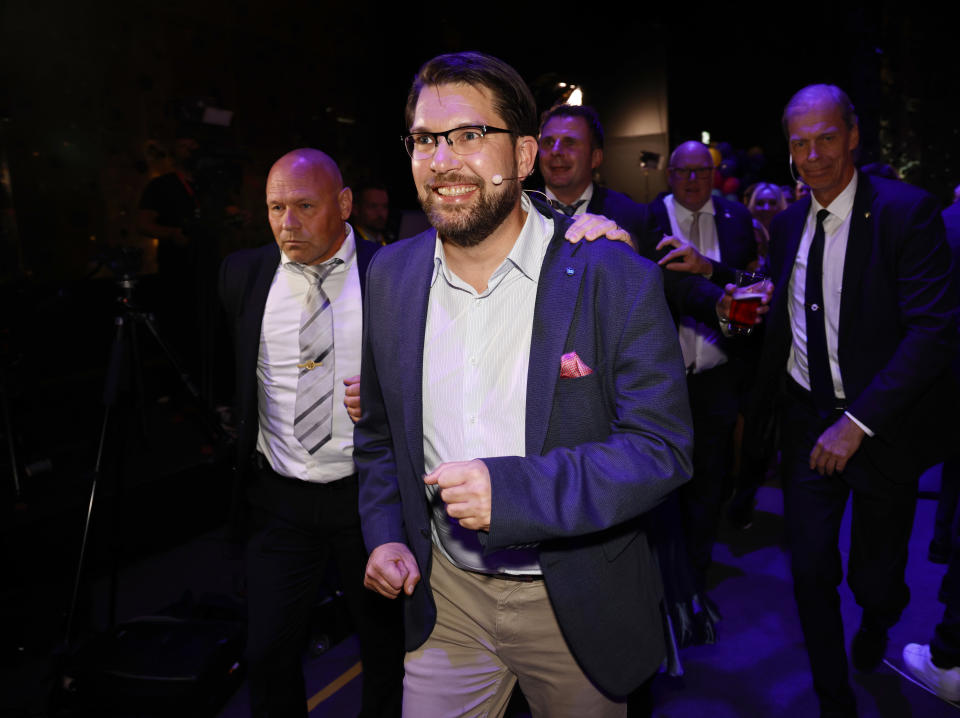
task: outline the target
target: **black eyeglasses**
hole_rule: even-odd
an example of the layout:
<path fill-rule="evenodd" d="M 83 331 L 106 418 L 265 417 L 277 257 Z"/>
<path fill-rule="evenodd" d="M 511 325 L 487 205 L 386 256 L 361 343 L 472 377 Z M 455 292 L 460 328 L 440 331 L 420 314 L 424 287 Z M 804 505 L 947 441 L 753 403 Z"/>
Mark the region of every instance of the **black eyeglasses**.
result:
<path fill-rule="evenodd" d="M 689 180 L 694 173 L 699 178 L 703 178 L 706 176 L 712 176 L 715 168 L 711 166 L 709 167 L 695 167 L 691 168 L 677 167 L 670 167 L 669 170 L 673 173 L 686 180 Z"/>
<path fill-rule="evenodd" d="M 482 125 L 478 126 L 462 126 L 443 132 L 416 132 L 401 137 L 408 155 L 413 159 L 419 160 L 431 158 L 435 153 L 439 143 L 439 138 L 443 137 L 452 152 L 458 155 L 470 155 L 481 150 L 484 138 L 487 134 L 495 134 L 499 133 L 514 134 L 511 130 L 489 126 Z"/>

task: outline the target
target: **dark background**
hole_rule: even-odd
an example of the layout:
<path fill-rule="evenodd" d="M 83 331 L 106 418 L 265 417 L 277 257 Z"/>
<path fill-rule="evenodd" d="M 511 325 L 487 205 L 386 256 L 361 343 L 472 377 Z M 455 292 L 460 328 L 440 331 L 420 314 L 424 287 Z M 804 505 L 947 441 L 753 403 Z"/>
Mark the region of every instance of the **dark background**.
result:
<path fill-rule="evenodd" d="M 187 131 L 198 135 L 214 206 L 235 205 L 243 222 L 212 214 L 213 258 L 235 248 L 272 241 L 263 210 L 263 185 L 271 162 L 290 149 L 307 145 L 323 149 L 338 161 L 349 184 L 376 177 L 388 184 L 395 209 L 416 206 L 408 161 L 399 142 L 406 91 L 419 65 L 438 53 L 474 49 L 497 55 L 513 65 L 532 86 L 541 110 L 552 104 L 557 80 L 584 85 L 587 102 L 603 108 L 627 80 L 665 77 L 670 145 L 698 137 L 704 128 L 742 152 L 756 147 L 767 162 L 760 175 L 781 184 L 789 181 L 779 113 L 793 92 L 811 82 L 831 82 L 849 91 L 861 119 L 862 161 L 884 160 L 946 202 L 960 179 L 956 27 L 916 4 L 883 1 L 863 10 L 838 5 L 638 4 L 627 14 L 615 14 L 599 3 L 540 5 L 477 3 L 381 6 L 368 0 L 348 2 L 184 0 L 79 3 L 0 0 L 0 260 L 0 435 L 0 668 L 43 655 L 62 639 L 104 412 L 102 398 L 120 289 L 99 259 L 120 247 L 148 242 L 135 231 L 139 195 L 158 167 L 149 152 Z M 131 370 L 146 383 L 139 407 L 127 402 L 107 437 L 104 476 L 93 524 L 87 579 L 105 581 L 112 568 L 223 522 L 229 491 L 229 451 L 212 438 L 203 410 L 190 401 L 157 348 L 141 329 L 142 354 Z M 202 378 L 207 404 L 229 402 L 231 356 L 218 335 Z M 78 634 L 109 626 L 113 615 L 85 589 L 80 594 Z M 230 127 L 203 125 L 195 120 L 203 105 L 233 111 Z M 170 581 L 170 593 L 180 592 L 179 577 Z"/>
<path fill-rule="evenodd" d="M 170 140 L 186 126 L 190 108 L 202 103 L 234 111 L 230 128 L 201 127 L 204 151 L 225 158 L 224 180 L 233 201 L 251 213 L 253 224 L 226 244 L 258 243 L 269 239 L 261 212 L 263 179 L 273 159 L 295 146 L 312 145 L 331 153 L 350 182 L 376 175 L 392 188 L 395 207 L 415 205 L 408 165 L 398 142 L 405 94 L 417 66 L 439 52 L 479 48 L 513 64 L 534 88 L 541 104 L 552 102 L 548 89 L 557 78 L 585 85 L 588 102 L 602 105 L 604 92 L 630 73 L 666 72 L 671 146 L 709 127 L 715 140 L 724 140 L 743 150 L 758 145 L 770 161 L 765 172 L 774 181 L 788 182 L 779 118 L 783 104 L 796 89 L 811 82 L 834 82 L 849 91 L 862 122 L 863 160 L 883 159 L 900 169 L 905 178 L 947 199 L 959 179 L 955 26 L 915 4 L 883 2 L 863 10 L 839 5 L 753 5 L 718 3 L 710 7 L 639 4 L 626 15 L 604 11 L 604 4 L 533 6 L 516 3 L 393 5 L 386 8 L 367 0 L 348 2 L 185 0 L 84 3 L 9 1 L 2 9 L 0 123 L 14 199 L 4 198 L 3 277 L 10 277 L 19 267 L 38 279 L 68 281 L 83 275 L 96 251 L 131 239 L 139 194 L 150 175 L 144 152 L 147 140 Z"/>

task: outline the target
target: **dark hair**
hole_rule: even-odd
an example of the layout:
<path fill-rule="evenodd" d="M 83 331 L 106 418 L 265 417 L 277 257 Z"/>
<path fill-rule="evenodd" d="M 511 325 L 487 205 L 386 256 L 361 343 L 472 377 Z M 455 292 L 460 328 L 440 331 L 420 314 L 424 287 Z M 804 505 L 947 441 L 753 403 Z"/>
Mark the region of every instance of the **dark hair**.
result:
<path fill-rule="evenodd" d="M 853 105 L 847 94 L 840 88 L 834 85 L 824 84 L 814 84 L 803 88 L 793 95 L 785 107 L 782 117 L 782 127 L 785 135 L 789 140 L 789 133 L 788 124 L 790 115 L 819 100 L 826 96 L 841 110 L 843 120 L 849 130 L 858 125 L 858 119 Z"/>
<path fill-rule="evenodd" d="M 352 190 L 355 200 L 362 196 L 363 193 L 368 190 L 378 190 L 386 192 L 389 194 L 389 190 L 385 184 L 376 180 L 365 180 L 353 185 Z"/>
<path fill-rule="evenodd" d="M 584 119 L 591 134 L 592 149 L 603 149 L 604 143 L 604 132 L 597 113 L 593 107 L 585 105 L 576 105 L 560 104 L 543 113 L 540 125 L 540 134 L 549 120 L 555 117 L 579 117 Z"/>
<path fill-rule="evenodd" d="M 535 101 L 526 83 L 514 69 L 499 59 L 479 52 L 462 52 L 437 56 L 425 63 L 418 71 L 408 95 L 405 111 L 405 120 L 407 128 L 411 127 L 417 102 L 424 87 L 458 83 L 486 88 L 491 94 L 494 109 L 503 120 L 507 128 L 519 136 L 536 136 L 537 129 Z"/>

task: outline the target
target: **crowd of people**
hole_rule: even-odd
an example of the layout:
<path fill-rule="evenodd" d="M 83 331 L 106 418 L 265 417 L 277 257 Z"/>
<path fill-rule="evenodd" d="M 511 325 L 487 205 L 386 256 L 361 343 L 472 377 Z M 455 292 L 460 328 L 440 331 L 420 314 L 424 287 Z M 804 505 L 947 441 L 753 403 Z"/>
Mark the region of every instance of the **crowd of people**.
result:
<path fill-rule="evenodd" d="M 230 255 L 220 269 L 220 294 L 236 343 L 237 515 L 246 537 L 251 707 L 255 716 L 306 716 L 300 654 L 324 564 L 334 559 L 359 636 L 364 670 L 363 715 L 501 715 L 517 682 L 536 716 L 650 715 L 650 682 L 662 665 L 676 667 L 683 646 L 717 640 L 722 611 L 707 594 L 707 576 L 724 502 L 736 491 L 734 522 L 749 526 L 753 494 L 772 461 L 779 465 L 796 602 L 822 716 L 856 716 L 837 588 L 843 576 L 838 540 L 844 507 L 854 502 L 848 582 L 863 613 L 848 654 L 857 671 L 874 671 L 885 655 L 888 634 L 910 599 L 904 576 L 919 475 L 943 456 L 955 429 L 948 410 L 955 397 L 956 291 L 953 264 L 938 200 L 922 190 L 856 169 L 859 122 L 849 97 L 835 85 L 809 85 L 792 96 L 781 117 L 800 191 L 761 181 L 736 202 L 715 192 L 716 161 L 709 147 L 690 140 L 672 150 L 667 170 L 669 191 L 645 206 L 594 181 L 604 159 L 604 129 L 593 108 L 561 104 L 538 116 L 529 88 L 510 66 L 486 54 L 460 53 L 435 57 L 419 69 L 407 98 L 405 143 L 418 196 L 432 229 L 396 243 L 386 227 L 388 192 L 383 185 L 346 188 L 335 161 L 318 149 L 297 149 L 276 160 L 266 180 L 266 209 L 276 243 Z M 949 607 L 931 645 L 909 645 L 903 656 L 910 670 L 943 696 L 960 700 L 960 567 L 951 564 L 942 594 Z M 945 502 L 940 559 L 955 557 L 955 498 Z M 736 309 L 745 285 L 760 303 L 745 322 Z M 544 191 L 521 191 L 538 164 Z"/>

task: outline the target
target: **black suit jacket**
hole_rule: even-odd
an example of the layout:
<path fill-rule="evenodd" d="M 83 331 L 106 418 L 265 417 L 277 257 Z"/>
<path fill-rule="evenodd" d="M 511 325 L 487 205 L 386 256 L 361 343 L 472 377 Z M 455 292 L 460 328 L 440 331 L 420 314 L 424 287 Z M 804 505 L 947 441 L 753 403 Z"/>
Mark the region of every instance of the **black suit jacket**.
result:
<path fill-rule="evenodd" d="M 648 206 L 636 203 L 627 196 L 594 183 L 594 195 L 586 208 L 588 212 L 605 216 L 616 221 L 620 227 L 628 230 L 637 242 L 639 254 L 655 263 L 669 250 L 656 251 L 656 246 L 663 234 L 658 222 Z M 670 310 L 676 320 L 679 316 L 689 315 L 704 323 L 712 325 L 717 325 L 716 304 L 723 294 L 722 288 L 700 276 L 663 269 L 664 289 Z"/>
<path fill-rule="evenodd" d="M 715 210 L 714 218 L 720 252 L 720 260 L 711 260 L 714 269 L 711 281 L 721 286 L 736 282 L 735 270 L 744 268 L 757 257 L 757 249 L 751 215 L 744 206 L 715 195 L 712 198 Z M 656 232 L 646 237 L 646 243 L 654 248 L 664 234 L 676 234 L 672 226 L 663 199 L 666 195 L 660 195 L 649 206 L 655 225 Z"/>
<path fill-rule="evenodd" d="M 957 398 L 950 368 L 957 338 L 954 314 L 957 304 L 950 253 L 945 242 L 943 225 L 935 197 L 906 184 L 860 174 L 852 212 L 843 272 L 838 337 L 838 359 L 849 412 L 877 435 L 866 439 L 859 449 L 871 455 L 877 468 L 894 480 L 914 480 L 921 470 L 943 458 L 945 438 L 956 428 L 948 408 Z M 806 197 L 775 217 L 771 230 L 770 264 L 775 290 L 769 315 L 754 409 L 772 400 L 784 378 L 792 337 L 788 308 L 790 278 L 811 201 Z"/>
<path fill-rule="evenodd" d="M 221 301 L 233 332 L 236 388 L 234 397 L 238 433 L 236 447 L 237 492 L 241 490 L 244 475 L 256 446 L 258 426 L 258 409 L 256 369 L 264 309 L 271 284 L 280 261 L 280 251 L 275 242 L 258 248 L 238 251 L 225 258 L 220 269 L 219 289 Z M 366 270 L 372 256 L 380 246 L 361 239 L 354 233 L 356 241 L 357 263 L 361 292 L 365 290 Z"/>

